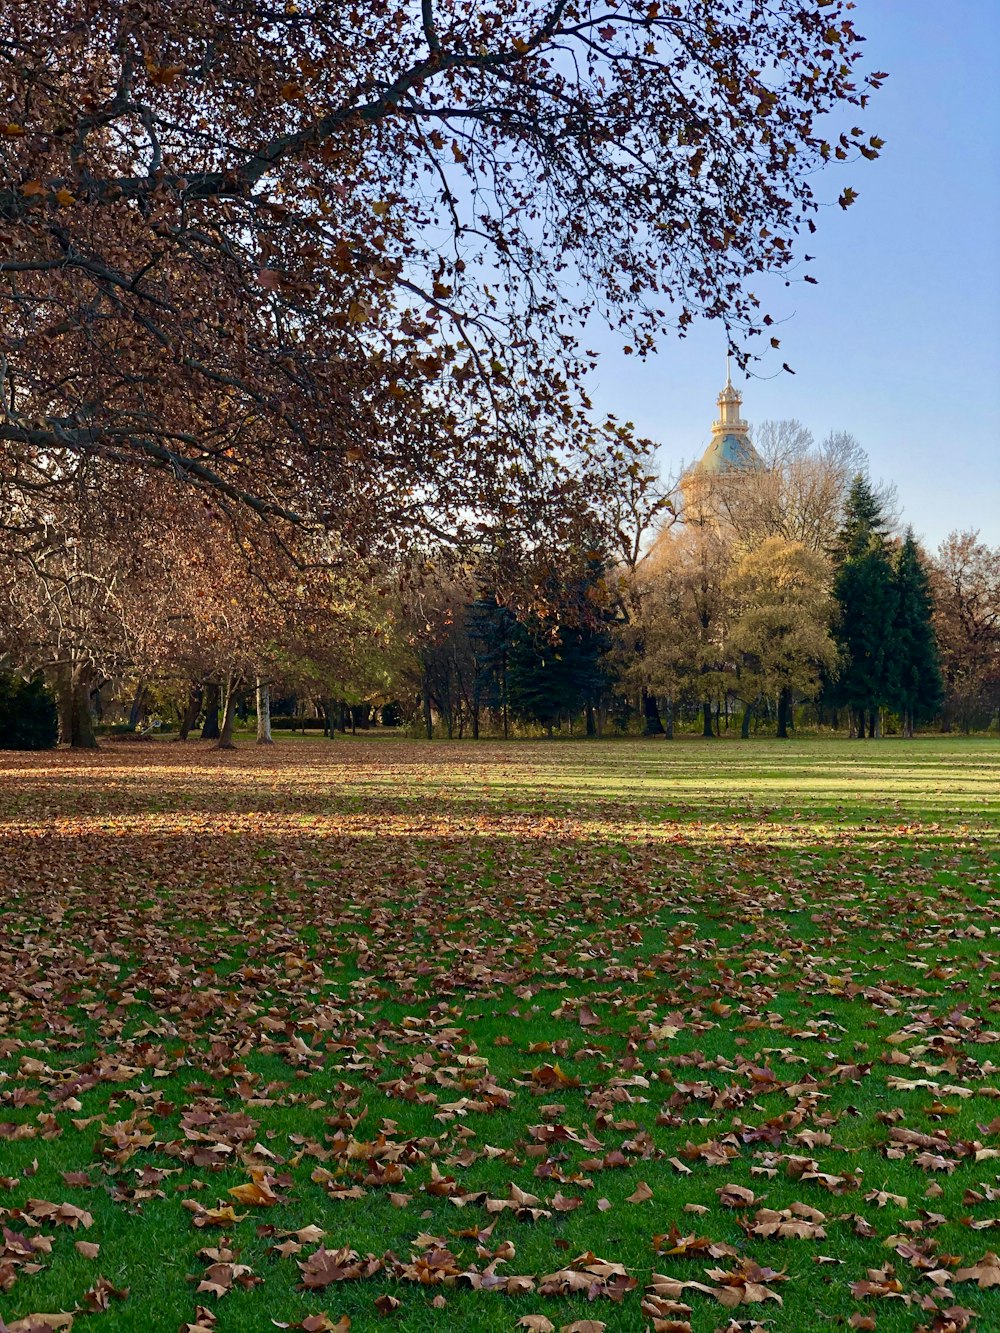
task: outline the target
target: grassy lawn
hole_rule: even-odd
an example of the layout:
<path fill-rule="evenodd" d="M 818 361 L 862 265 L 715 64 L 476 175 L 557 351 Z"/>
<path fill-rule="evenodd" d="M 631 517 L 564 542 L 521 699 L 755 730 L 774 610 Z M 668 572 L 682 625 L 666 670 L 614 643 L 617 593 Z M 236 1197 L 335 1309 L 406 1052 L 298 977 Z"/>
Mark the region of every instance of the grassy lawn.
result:
<path fill-rule="evenodd" d="M 106 743 L 95 756 L 0 754 L 0 1328 L 59 1327 L 111 1330 L 464 1329 L 568 1328 L 622 1330 L 1000 1329 L 1000 778 L 1000 743 L 973 740 L 452 744 L 309 738 L 222 754 L 196 742 Z"/>

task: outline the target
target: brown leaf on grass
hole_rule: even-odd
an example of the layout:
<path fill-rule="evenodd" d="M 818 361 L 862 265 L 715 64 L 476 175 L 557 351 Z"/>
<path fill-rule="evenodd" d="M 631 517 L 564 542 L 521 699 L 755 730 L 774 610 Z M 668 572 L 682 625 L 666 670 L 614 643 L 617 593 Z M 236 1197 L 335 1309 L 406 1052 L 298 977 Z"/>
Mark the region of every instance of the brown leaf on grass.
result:
<path fill-rule="evenodd" d="M 958 1164 L 954 1159 L 927 1151 L 923 1151 L 913 1158 L 914 1164 L 927 1171 L 945 1172 L 951 1174 L 956 1168 Z"/>
<path fill-rule="evenodd" d="M 566 1197 L 558 1190 L 549 1205 L 553 1211 L 560 1212 L 568 1212 L 573 1211 L 583 1205 L 584 1201 L 582 1197 Z"/>
<path fill-rule="evenodd" d="M 203 1292 L 219 1297 L 225 1295 L 235 1283 L 245 1288 L 250 1288 L 260 1283 L 263 1279 L 253 1274 L 249 1265 L 228 1261 L 219 1261 L 209 1265 L 196 1289 L 199 1293 Z"/>
<path fill-rule="evenodd" d="M 530 1074 L 531 1081 L 538 1086 L 547 1088 L 556 1087 L 580 1087 L 580 1080 L 577 1076 L 566 1074 L 557 1063 L 553 1064 L 544 1064 L 532 1070 Z"/>
<path fill-rule="evenodd" d="M 527 1314 L 517 1320 L 516 1327 L 530 1330 L 530 1333 L 554 1333 L 556 1327 L 549 1318 L 542 1314 Z"/>
<path fill-rule="evenodd" d="M 195 1200 L 184 1199 L 181 1204 L 193 1213 L 192 1221 L 195 1227 L 202 1228 L 210 1226 L 225 1228 L 245 1220 L 248 1214 L 237 1215 L 232 1205 L 219 1205 L 218 1207 L 206 1209 Z"/>
<path fill-rule="evenodd" d="M 975 1265 L 967 1267 L 956 1269 L 953 1275 L 953 1280 L 957 1282 L 975 1281 L 980 1290 L 987 1289 L 1000 1285 L 1000 1259 L 993 1251 L 987 1251 Z"/>
<path fill-rule="evenodd" d="M 904 1196 L 891 1193 L 885 1190 L 874 1189 L 865 1195 L 865 1201 L 876 1203 L 879 1208 L 885 1207 L 889 1202 L 897 1206 L 904 1209 L 908 1207 L 908 1199 Z"/>
<path fill-rule="evenodd" d="M 733 1271 L 713 1269 L 705 1270 L 715 1285 L 693 1280 L 676 1279 L 662 1274 L 653 1273 L 645 1292 L 658 1299 L 677 1300 L 688 1290 L 699 1292 L 716 1300 L 726 1308 L 733 1308 L 741 1304 L 752 1304 L 772 1300 L 781 1305 L 783 1301 L 780 1295 L 769 1287 L 767 1283 L 787 1280 L 785 1274 L 769 1268 L 762 1267 L 744 1258 Z"/>
<path fill-rule="evenodd" d="M 194 1322 L 188 1323 L 182 1326 L 181 1333 L 214 1333 L 217 1321 L 216 1314 L 207 1307 L 199 1305 L 196 1309 Z"/>
<path fill-rule="evenodd" d="M 108 1309 L 112 1300 L 125 1301 L 129 1296 L 130 1288 L 116 1288 L 109 1279 L 101 1276 L 95 1282 L 83 1295 L 77 1308 L 79 1312 L 85 1310 L 94 1313 Z"/>
<path fill-rule="evenodd" d="M 239 1204 L 265 1207 L 274 1205 L 280 1202 L 281 1198 L 274 1190 L 275 1179 L 264 1170 L 254 1168 L 251 1172 L 252 1180 L 248 1183 L 231 1188 L 228 1192 Z"/>
<path fill-rule="evenodd" d="M 757 1236 L 802 1239 L 825 1239 L 827 1234 L 824 1225 L 826 1218 L 822 1212 L 809 1206 L 796 1202 L 788 1208 L 780 1210 L 761 1208 L 754 1215 L 754 1222 L 748 1228 L 750 1233 Z"/>
<path fill-rule="evenodd" d="M 883 1269 L 869 1269 L 866 1279 L 849 1283 L 850 1294 L 856 1299 L 898 1297 L 909 1305 L 910 1297 L 897 1277 L 890 1266 Z"/>
<path fill-rule="evenodd" d="M 402 1303 L 400 1299 L 390 1294 L 386 1293 L 379 1296 L 374 1302 L 375 1309 L 381 1316 L 386 1317 L 392 1314 L 400 1308 Z"/>
<path fill-rule="evenodd" d="M 74 1248 L 82 1255 L 86 1258 L 91 1259 L 96 1258 L 100 1250 L 100 1245 L 96 1243 L 84 1241 L 83 1240 L 74 1242 Z"/>
<path fill-rule="evenodd" d="M 302 1274 L 302 1286 L 311 1289 L 322 1289 L 336 1282 L 356 1280 L 372 1276 L 383 1268 L 383 1261 L 370 1254 L 363 1260 L 357 1252 L 345 1247 L 333 1252 L 321 1247 L 304 1261 L 297 1261 Z"/>
<path fill-rule="evenodd" d="M 690 1317 L 693 1312 L 691 1306 L 684 1302 L 673 1299 L 661 1294 L 657 1296 L 646 1291 L 641 1304 L 641 1314 L 651 1319 L 654 1333 L 691 1333 Z"/>
<path fill-rule="evenodd" d="M 640 1182 L 635 1191 L 626 1200 L 627 1203 L 638 1204 L 646 1202 L 653 1198 L 653 1191 L 646 1182 Z"/>
<path fill-rule="evenodd" d="M 782 1297 L 770 1288 L 767 1283 L 788 1280 L 785 1274 L 767 1267 L 763 1267 L 748 1259 L 742 1259 L 736 1268 L 730 1271 L 715 1269 L 706 1270 L 709 1277 L 719 1284 L 713 1294 L 725 1306 L 730 1307 L 739 1304 L 750 1304 L 773 1300 L 779 1305 L 783 1304 Z"/>
<path fill-rule="evenodd" d="M 539 1293 L 548 1296 L 560 1296 L 578 1293 L 585 1294 L 590 1301 L 602 1296 L 617 1302 L 637 1286 L 637 1281 L 630 1276 L 623 1265 L 603 1260 L 589 1251 L 580 1255 L 564 1268 L 540 1278 Z"/>
<path fill-rule="evenodd" d="M 739 1251 L 725 1242 L 714 1241 L 707 1237 L 698 1237 L 693 1234 L 682 1236 L 673 1225 L 669 1233 L 653 1237 L 653 1243 L 657 1253 L 665 1255 L 707 1255 L 712 1258 L 736 1257 Z"/>
<path fill-rule="evenodd" d="M 735 1209 L 740 1209 L 754 1207 L 757 1201 L 754 1192 L 748 1188 L 733 1184 L 727 1184 L 717 1188 L 716 1192 L 723 1206 Z"/>
<path fill-rule="evenodd" d="M 88 1230 L 93 1224 L 93 1217 L 89 1212 L 69 1203 L 53 1204 L 45 1200 L 29 1199 L 23 1207 L 23 1211 L 35 1221 L 68 1226 L 71 1230 L 75 1230 L 80 1226 Z"/>
<path fill-rule="evenodd" d="M 0 1317 L 0 1329 L 5 1333 L 56 1333 L 61 1330 L 70 1330 L 73 1326 L 75 1315 L 63 1312 L 46 1314 L 32 1314 L 5 1325 Z"/>

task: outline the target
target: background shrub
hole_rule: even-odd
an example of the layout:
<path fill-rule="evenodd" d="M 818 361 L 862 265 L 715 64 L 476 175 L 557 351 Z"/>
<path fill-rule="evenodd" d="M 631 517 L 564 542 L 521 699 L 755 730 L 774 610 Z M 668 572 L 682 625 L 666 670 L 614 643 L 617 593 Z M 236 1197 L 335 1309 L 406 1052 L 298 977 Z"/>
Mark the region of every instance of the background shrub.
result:
<path fill-rule="evenodd" d="M 58 721 L 56 705 L 40 673 L 27 680 L 13 672 L 1 671 L 0 676 L 0 749 L 25 750 L 49 749 L 55 747 L 58 737 Z"/>

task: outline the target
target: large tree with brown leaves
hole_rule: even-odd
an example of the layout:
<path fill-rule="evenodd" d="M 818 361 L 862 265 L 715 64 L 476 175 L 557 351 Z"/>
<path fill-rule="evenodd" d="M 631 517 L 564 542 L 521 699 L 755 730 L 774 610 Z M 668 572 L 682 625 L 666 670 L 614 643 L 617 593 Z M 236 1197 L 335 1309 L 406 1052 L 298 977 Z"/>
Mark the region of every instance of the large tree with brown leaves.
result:
<path fill-rule="evenodd" d="M 2 477 L 17 502 L 63 480 L 83 455 L 171 471 L 235 507 L 322 520 L 359 545 L 421 528 L 450 530 L 474 508 L 510 522 L 536 522 L 566 496 L 564 441 L 578 462 L 601 448 L 587 426 L 580 380 L 591 358 L 575 337 L 593 312 L 605 317 L 641 352 L 668 323 L 683 331 L 698 314 L 723 320 L 734 341 L 769 324 L 747 281 L 800 260 L 799 233 L 813 229 L 815 169 L 826 160 L 879 151 L 853 122 L 882 75 L 856 73 L 862 43 L 841 0 L 676 0 L 422 0 L 264 5 L 246 0 L 10 0 L 0 41 L 0 337 Z M 533 484 L 538 466 L 553 469 L 553 486 Z"/>

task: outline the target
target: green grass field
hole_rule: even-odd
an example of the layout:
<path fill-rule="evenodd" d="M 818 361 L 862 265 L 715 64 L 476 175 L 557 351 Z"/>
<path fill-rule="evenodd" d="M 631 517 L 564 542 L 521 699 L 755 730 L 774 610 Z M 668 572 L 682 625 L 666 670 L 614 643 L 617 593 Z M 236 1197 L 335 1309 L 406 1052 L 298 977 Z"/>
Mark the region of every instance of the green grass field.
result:
<path fill-rule="evenodd" d="M 426 1329 L 795 1330 L 1000 1329 L 1000 745 L 996 741 L 438 743 L 302 738 L 226 755 L 195 742 L 105 743 L 99 754 L 0 755 L 0 1327 L 112 1330 Z"/>

